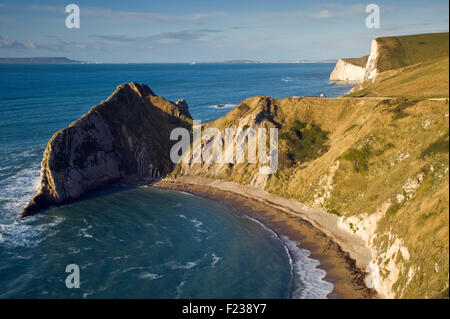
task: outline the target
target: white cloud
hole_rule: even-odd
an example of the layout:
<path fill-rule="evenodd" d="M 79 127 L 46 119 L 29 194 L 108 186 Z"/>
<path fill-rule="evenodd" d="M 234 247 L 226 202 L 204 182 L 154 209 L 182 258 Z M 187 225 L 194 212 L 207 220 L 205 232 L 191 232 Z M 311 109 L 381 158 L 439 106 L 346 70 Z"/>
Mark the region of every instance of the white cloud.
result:
<path fill-rule="evenodd" d="M 310 19 L 323 19 L 348 17 L 352 16 L 361 15 L 363 18 L 365 15 L 365 4 L 360 4 L 344 5 L 331 3 L 329 4 L 322 4 L 315 9 L 295 11 L 262 12 L 255 12 L 250 15 L 259 19 L 276 20 L 280 20 L 285 21 L 289 20 Z"/>
<path fill-rule="evenodd" d="M 23 42 L 15 40 L 7 40 L 0 36 L 0 49 L 31 49 L 36 48 L 36 45 L 34 43 L 30 42 Z"/>
<path fill-rule="evenodd" d="M 314 14 L 312 14 L 313 19 L 314 18 L 324 19 L 329 18 L 333 16 L 330 12 L 329 10 L 322 10 L 318 13 Z"/>
<path fill-rule="evenodd" d="M 140 12 L 133 11 L 115 10 L 92 7 L 80 7 L 81 14 L 86 16 L 114 18 L 119 19 L 130 19 L 134 20 L 138 19 L 143 20 L 174 21 L 180 21 L 193 22 L 202 20 L 208 18 L 224 15 L 226 14 L 222 12 L 210 13 L 198 13 L 183 15 L 161 14 L 162 13 L 144 11 Z M 33 11 L 64 12 L 64 6 L 35 5 L 32 5 L 27 8 Z"/>
<path fill-rule="evenodd" d="M 98 49 L 103 47 L 103 43 L 98 41 L 90 42 L 85 43 L 76 41 L 70 41 L 64 40 L 58 37 L 47 37 L 50 39 L 46 41 L 28 42 L 29 41 L 10 40 L 6 39 L 0 36 L 0 49 L 31 50 L 42 50 L 54 52 L 61 52 L 70 51 L 75 49 L 79 49 L 79 50 L 92 48 L 93 49 Z"/>
<path fill-rule="evenodd" d="M 195 30 L 184 30 L 173 32 L 164 32 L 148 36 L 138 37 L 129 36 L 125 35 L 91 35 L 91 38 L 102 40 L 104 41 L 120 43 L 127 42 L 131 42 L 146 43 L 155 42 L 178 41 L 176 42 L 191 41 L 198 40 L 210 34 L 214 34 L 222 32 L 222 30 L 214 29 L 199 29 Z"/>

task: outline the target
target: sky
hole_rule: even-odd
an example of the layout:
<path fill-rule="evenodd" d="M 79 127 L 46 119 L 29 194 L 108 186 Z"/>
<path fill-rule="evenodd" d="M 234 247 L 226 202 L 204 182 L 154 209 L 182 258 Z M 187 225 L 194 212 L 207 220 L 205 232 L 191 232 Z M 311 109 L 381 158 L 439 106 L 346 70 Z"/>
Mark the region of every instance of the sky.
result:
<path fill-rule="evenodd" d="M 157 0 L 136 0 L 116 1 L 94 0 L 44 0 L 38 1 L 0 0 L 0 57 L 64 56 L 72 59 L 92 62 L 117 63 L 186 62 L 214 62 L 241 59 L 264 61 L 322 60 L 361 56 L 369 53 L 371 41 L 374 37 L 449 31 L 449 0 L 367 1 L 354 1 L 250 0 Z M 80 7 L 80 28 L 67 29 L 65 21 L 68 15 L 65 11 L 66 6 L 72 3 Z M 380 7 L 380 28 L 367 28 L 365 23 L 367 15 L 366 6 L 373 3 Z"/>

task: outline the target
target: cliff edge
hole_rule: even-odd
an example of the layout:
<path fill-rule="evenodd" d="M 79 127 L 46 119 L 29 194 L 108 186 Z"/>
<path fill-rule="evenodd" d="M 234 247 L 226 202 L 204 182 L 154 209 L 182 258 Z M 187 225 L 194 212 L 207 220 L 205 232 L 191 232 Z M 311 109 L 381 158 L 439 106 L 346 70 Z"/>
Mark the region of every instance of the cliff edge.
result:
<path fill-rule="evenodd" d="M 347 58 L 339 59 L 335 67 L 330 76 L 330 81 L 357 81 L 361 82 L 366 81 L 374 83 L 377 76 L 381 73 L 392 70 L 397 70 L 404 67 L 438 59 L 447 58 L 449 53 L 448 49 L 449 39 L 448 32 L 440 33 L 423 34 L 402 36 L 382 37 L 373 39 L 371 45 L 370 54 L 359 58 Z"/>
<path fill-rule="evenodd" d="M 46 146 L 41 165 L 41 179 L 40 186 L 35 196 L 22 212 L 22 216 L 27 216 L 53 205 L 67 204 L 90 192 L 110 184 L 119 183 L 130 185 L 143 185 L 151 183 L 170 171 L 172 165 L 169 154 L 172 145 L 169 138 L 171 130 L 176 127 L 188 127 L 193 123 L 184 99 L 174 104 L 158 96 L 147 86 L 134 83 L 119 85 L 107 100 L 94 107 L 86 114 L 66 128 L 54 134 Z"/>
<path fill-rule="evenodd" d="M 365 56 L 360 58 L 345 58 L 339 59 L 335 67 L 330 75 L 330 81 L 363 81 L 366 71 L 365 67 L 369 56 Z"/>

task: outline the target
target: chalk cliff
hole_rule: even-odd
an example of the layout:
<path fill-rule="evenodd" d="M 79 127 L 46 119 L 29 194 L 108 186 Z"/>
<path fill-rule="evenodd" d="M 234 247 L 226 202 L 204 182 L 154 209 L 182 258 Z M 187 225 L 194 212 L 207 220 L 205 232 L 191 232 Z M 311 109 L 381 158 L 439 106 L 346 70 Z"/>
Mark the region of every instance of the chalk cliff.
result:
<path fill-rule="evenodd" d="M 367 80 L 371 80 L 375 78 L 379 72 L 378 67 L 379 49 L 379 45 L 377 39 L 373 39 L 371 45 L 370 55 L 369 55 L 366 66 L 365 67 L 364 79 Z"/>
<path fill-rule="evenodd" d="M 364 81 L 364 76 L 366 72 L 365 65 L 367 60 L 367 56 L 357 59 L 339 59 L 329 78 L 332 81 Z"/>
<path fill-rule="evenodd" d="M 169 157 L 171 144 L 169 137 L 173 127 L 189 127 L 192 121 L 185 100 L 180 101 L 176 104 L 155 95 L 148 86 L 134 83 L 120 85 L 107 100 L 94 107 L 86 114 L 74 122 L 67 128 L 57 132 L 49 141 L 45 150 L 41 166 L 41 183 L 36 195 L 22 212 L 22 216 L 30 215 L 50 206 L 69 203 L 94 190 L 113 183 L 119 183 L 131 185 L 140 185 L 149 184 L 170 171 L 172 164 Z"/>
<path fill-rule="evenodd" d="M 373 80 L 377 75 L 380 71 L 379 68 L 380 60 L 379 62 L 380 56 L 379 52 L 380 50 L 380 44 L 379 39 L 372 39 L 370 54 L 359 58 L 345 58 L 339 59 L 337 63 L 330 76 L 330 81 L 355 81 L 362 82 L 368 80 Z"/>

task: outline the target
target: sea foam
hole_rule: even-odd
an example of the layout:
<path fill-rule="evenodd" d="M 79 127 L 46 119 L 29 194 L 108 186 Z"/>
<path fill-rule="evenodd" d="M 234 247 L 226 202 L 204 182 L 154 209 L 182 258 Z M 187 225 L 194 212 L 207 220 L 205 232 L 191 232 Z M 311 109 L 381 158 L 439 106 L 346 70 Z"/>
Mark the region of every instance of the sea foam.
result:
<path fill-rule="evenodd" d="M 279 239 L 283 244 L 290 262 L 293 279 L 293 290 L 292 288 L 291 298 L 296 299 L 326 299 L 328 294 L 332 291 L 334 287 L 332 283 L 325 281 L 326 272 L 318 267 L 321 263 L 317 260 L 310 258 L 310 251 L 299 247 L 299 242 L 291 240 L 286 236 L 279 236 L 278 234 L 261 222 L 253 218 L 246 216 L 251 220 L 259 224 L 274 237 Z"/>

